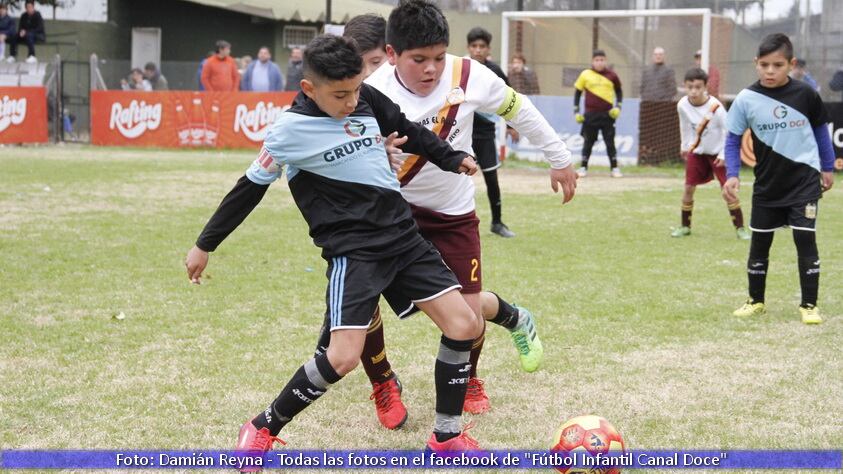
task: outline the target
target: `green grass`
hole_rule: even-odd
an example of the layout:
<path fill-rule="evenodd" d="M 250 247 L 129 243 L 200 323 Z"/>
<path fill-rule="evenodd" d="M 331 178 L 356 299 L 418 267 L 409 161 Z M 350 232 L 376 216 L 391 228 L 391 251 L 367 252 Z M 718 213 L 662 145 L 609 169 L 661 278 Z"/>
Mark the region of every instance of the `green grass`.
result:
<path fill-rule="evenodd" d="M 0 382 L 0 442 L 4 448 L 126 448 L 230 448 L 241 423 L 264 408 L 313 349 L 324 306 L 325 266 L 285 185 L 279 181 L 245 223 L 212 255 L 204 285 L 189 285 L 182 263 L 184 255 L 219 202 L 254 157 L 252 153 L 182 152 L 59 147 L 5 148 L 0 156 Z M 599 169 L 580 183 L 578 197 L 564 208 L 550 191 L 544 171 L 522 166 L 501 171 L 505 221 L 519 236 L 507 241 L 488 233 L 488 203 L 478 177 L 478 205 L 483 239 L 485 287 L 535 312 L 546 350 L 544 367 L 534 375 L 521 372 L 507 332 L 491 326 L 479 368 L 494 406 L 490 413 L 476 417 L 475 435 L 488 448 L 544 449 L 563 420 L 586 413 L 603 415 L 622 431 L 629 447 L 642 448 L 840 448 L 843 444 L 843 358 L 839 357 L 843 326 L 839 286 L 843 257 L 841 190 L 834 189 L 821 201 L 818 240 L 823 263 L 819 304 L 827 322 L 815 328 L 801 325 L 795 251 L 789 233 L 779 232 L 772 251 L 767 316 L 748 322 L 729 315 L 745 299 L 747 242 L 736 240 L 718 190 L 711 185 L 698 189 L 692 236 L 671 240 L 669 228 L 678 224 L 682 179 L 681 169 L 642 170 L 620 181 L 602 177 Z M 355 371 L 281 433 L 293 448 L 415 449 L 423 446 L 433 421 L 432 367 L 439 336 L 424 316 L 399 323 L 388 311 L 384 317 L 389 355 L 403 382 L 410 418 L 403 430 L 390 433 L 378 427 L 363 370 Z M 746 174 L 742 191 L 748 221 L 751 176 Z"/>

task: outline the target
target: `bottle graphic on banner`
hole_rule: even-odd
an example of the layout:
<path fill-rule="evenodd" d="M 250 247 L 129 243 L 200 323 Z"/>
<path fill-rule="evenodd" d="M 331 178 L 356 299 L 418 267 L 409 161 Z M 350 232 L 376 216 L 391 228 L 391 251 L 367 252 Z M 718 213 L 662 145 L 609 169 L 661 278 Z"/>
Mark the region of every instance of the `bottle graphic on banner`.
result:
<path fill-rule="evenodd" d="M 211 146 L 215 146 L 220 128 L 220 106 L 219 101 L 216 100 L 212 103 L 210 116 L 207 122 L 205 130 L 205 144 Z"/>
<path fill-rule="evenodd" d="M 190 128 L 191 144 L 194 146 L 203 146 L 206 133 L 205 118 L 204 111 L 201 98 L 196 97 L 192 101 L 192 107 L 190 119 Z"/>
<path fill-rule="evenodd" d="M 191 144 L 191 130 L 188 116 L 183 104 L 180 100 L 177 100 L 175 105 L 176 115 L 177 135 L 178 133 L 179 144 L 183 146 Z"/>

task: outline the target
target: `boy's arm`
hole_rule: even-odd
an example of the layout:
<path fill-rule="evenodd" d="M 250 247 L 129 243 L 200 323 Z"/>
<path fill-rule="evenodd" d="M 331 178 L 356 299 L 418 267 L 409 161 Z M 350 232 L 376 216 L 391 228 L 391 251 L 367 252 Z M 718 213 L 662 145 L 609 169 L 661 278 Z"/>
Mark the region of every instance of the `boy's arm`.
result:
<path fill-rule="evenodd" d="M 398 106 L 385 95 L 373 87 L 367 84 L 362 84 L 361 94 L 372 108 L 379 126 L 382 135 L 386 137 L 395 132 L 400 136 L 407 136 L 407 141 L 402 147 L 403 151 L 422 156 L 444 170 L 452 172 L 459 172 L 465 158 L 469 155 L 464 152 L 454 150 L 450 145 L 428 129 L 407 119 Z"/>
<path fill-rule="evenodd" d="M 686 153 L 693 150 L 688 150 L 687 147 L 691 142 L 690 138 L 693 131 L 690 126 L 690 122 L 685 115 L 681 107 L 681 100 L 676 106 L 680 124 L 680 135 L 681 141 L 680 150 L 684 159 Z"/>
<path fill-rule="evenodd" d="M 201 276 L 208 262 L 208 253 L 214 251 L 223 240 L 241 224 L 262 199 L 271 183 L 280 177 L 282 171 L 281 164 L 275 161 L 264 148 L 245 174 L 238 181 L 233 188 L 224 198 L 215 212 L 204 227 L 194 246 L 189 252 L 185 261 L 189 279 L 194 283 L 199 284 Z"/>

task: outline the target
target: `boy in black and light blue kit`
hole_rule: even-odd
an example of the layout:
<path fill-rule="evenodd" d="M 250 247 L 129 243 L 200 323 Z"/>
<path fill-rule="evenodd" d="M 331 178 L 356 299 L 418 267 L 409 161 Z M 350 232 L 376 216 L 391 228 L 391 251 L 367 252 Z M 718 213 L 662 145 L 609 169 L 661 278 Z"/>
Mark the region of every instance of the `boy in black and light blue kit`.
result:
<path fill-rule="evenodd" d="M 434 372 L 436 392 L 436 419 L 427 447 L 434 451 L 460 451 L 477 449 L 477 442 L 463 430 L 461 416 L 470 367 L 469 352 L 481 329 L 459 292 L 461 286 L 432 245 L 420 236 L 408 203 L 402 197 L 397 177 L 391 169 L 383 142 L 385 136 L 395 132 L 410 139 L 404 147 L 424 156 L 446 171 L 473 173 L 477 169 L 472 157 L 451 147 L 427 129 L 406 119 L 396 104 L 370 86 L 362 84 L 363 61 L 353 40 L 325 35 L 312 40 L 304 54 L 304 81 L 292 107 L 280 116 L 269 131 L 260 155 L 221 203 L 186 258 L 189 278 L 197 284 L 211 252 L 243 221 L 286 167 L 290 191 L 309 227 L 310 235 L 328 262 L 326 300 L 332 339 L 327 351 L 308 360 L 295 373 L 271 405 L 241 427 L 237 450 L 264 452 L 270 449 L 282 427 L 358 365 L 369 325 L 381 294 L 387 291 L 411 300 L 443 330 Z"/>
<path fill-rule="evenodd" d="M 833 186 L 834 153 L 827 125 L 829 118 L 823 103 L 818 94 L 804 82 L 790 79 L 788 75 L 795 62 L 792 44 L 785 34 L 770 34 L 762 41 L 755 60 L 759 81 L 739 93 L 728 113 L 727 122 L 728 134 L 725 153 L 728 178 L 723 188 L 725 197 L 736 199 L 739 185 L 741 134 L 750 129 L 757 163 L 754 170 L 753 202 L 750 228 L 753 232 L 747 266 L 749 285 L 749 300 L 733 313 L 737 316 L 753 316 L 765 313 L 764 297 L 769 253 L 775 230 L 790 226 L 797 251 L 802 300 L 799 308 L 803 324 L 818 324 L 822 322 L 817 303 L 820 263 L 816 242 L 815 229 L 820 194 Z"/>

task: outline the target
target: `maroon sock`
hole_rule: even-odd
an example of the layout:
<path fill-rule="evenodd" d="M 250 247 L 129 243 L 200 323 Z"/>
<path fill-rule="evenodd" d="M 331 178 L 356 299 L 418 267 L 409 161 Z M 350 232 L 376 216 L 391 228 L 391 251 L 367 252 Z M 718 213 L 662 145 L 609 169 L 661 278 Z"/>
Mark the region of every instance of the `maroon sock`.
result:
<path fill-rule="evenodd" d="M 728 204 L 728 208 L 734 225 L 737 228 L 744 227 L 744 222 L 743 215 L 739 201 L 732 204 Z"/>
<path fill-rule="evenodd" d="M 691 227 L 691 218 L 693 210 L 693 201 L 687 203 L 685 202 L 682 203 L 681 214 L 681 225 L 684 227 Z"/>
<path fill-rule="evenodd" d="M 378 307 L 368 328 L 361 359 L 362 364 L 369 379 L 373 383 L 382 383 L 393 377 L 393 372 L 386 353 L 385 348 L 383 325 Z"/>
<path fill-rule="evenodd" d="M 477 368 L 478 362 L 482 349 L 485 339 L 485 320 L 483 332 L 480 337 L 474 340 L 470 353 L 469 362 L 471 365 L 469 376 L 473 378 L 477 377 Z"/>

